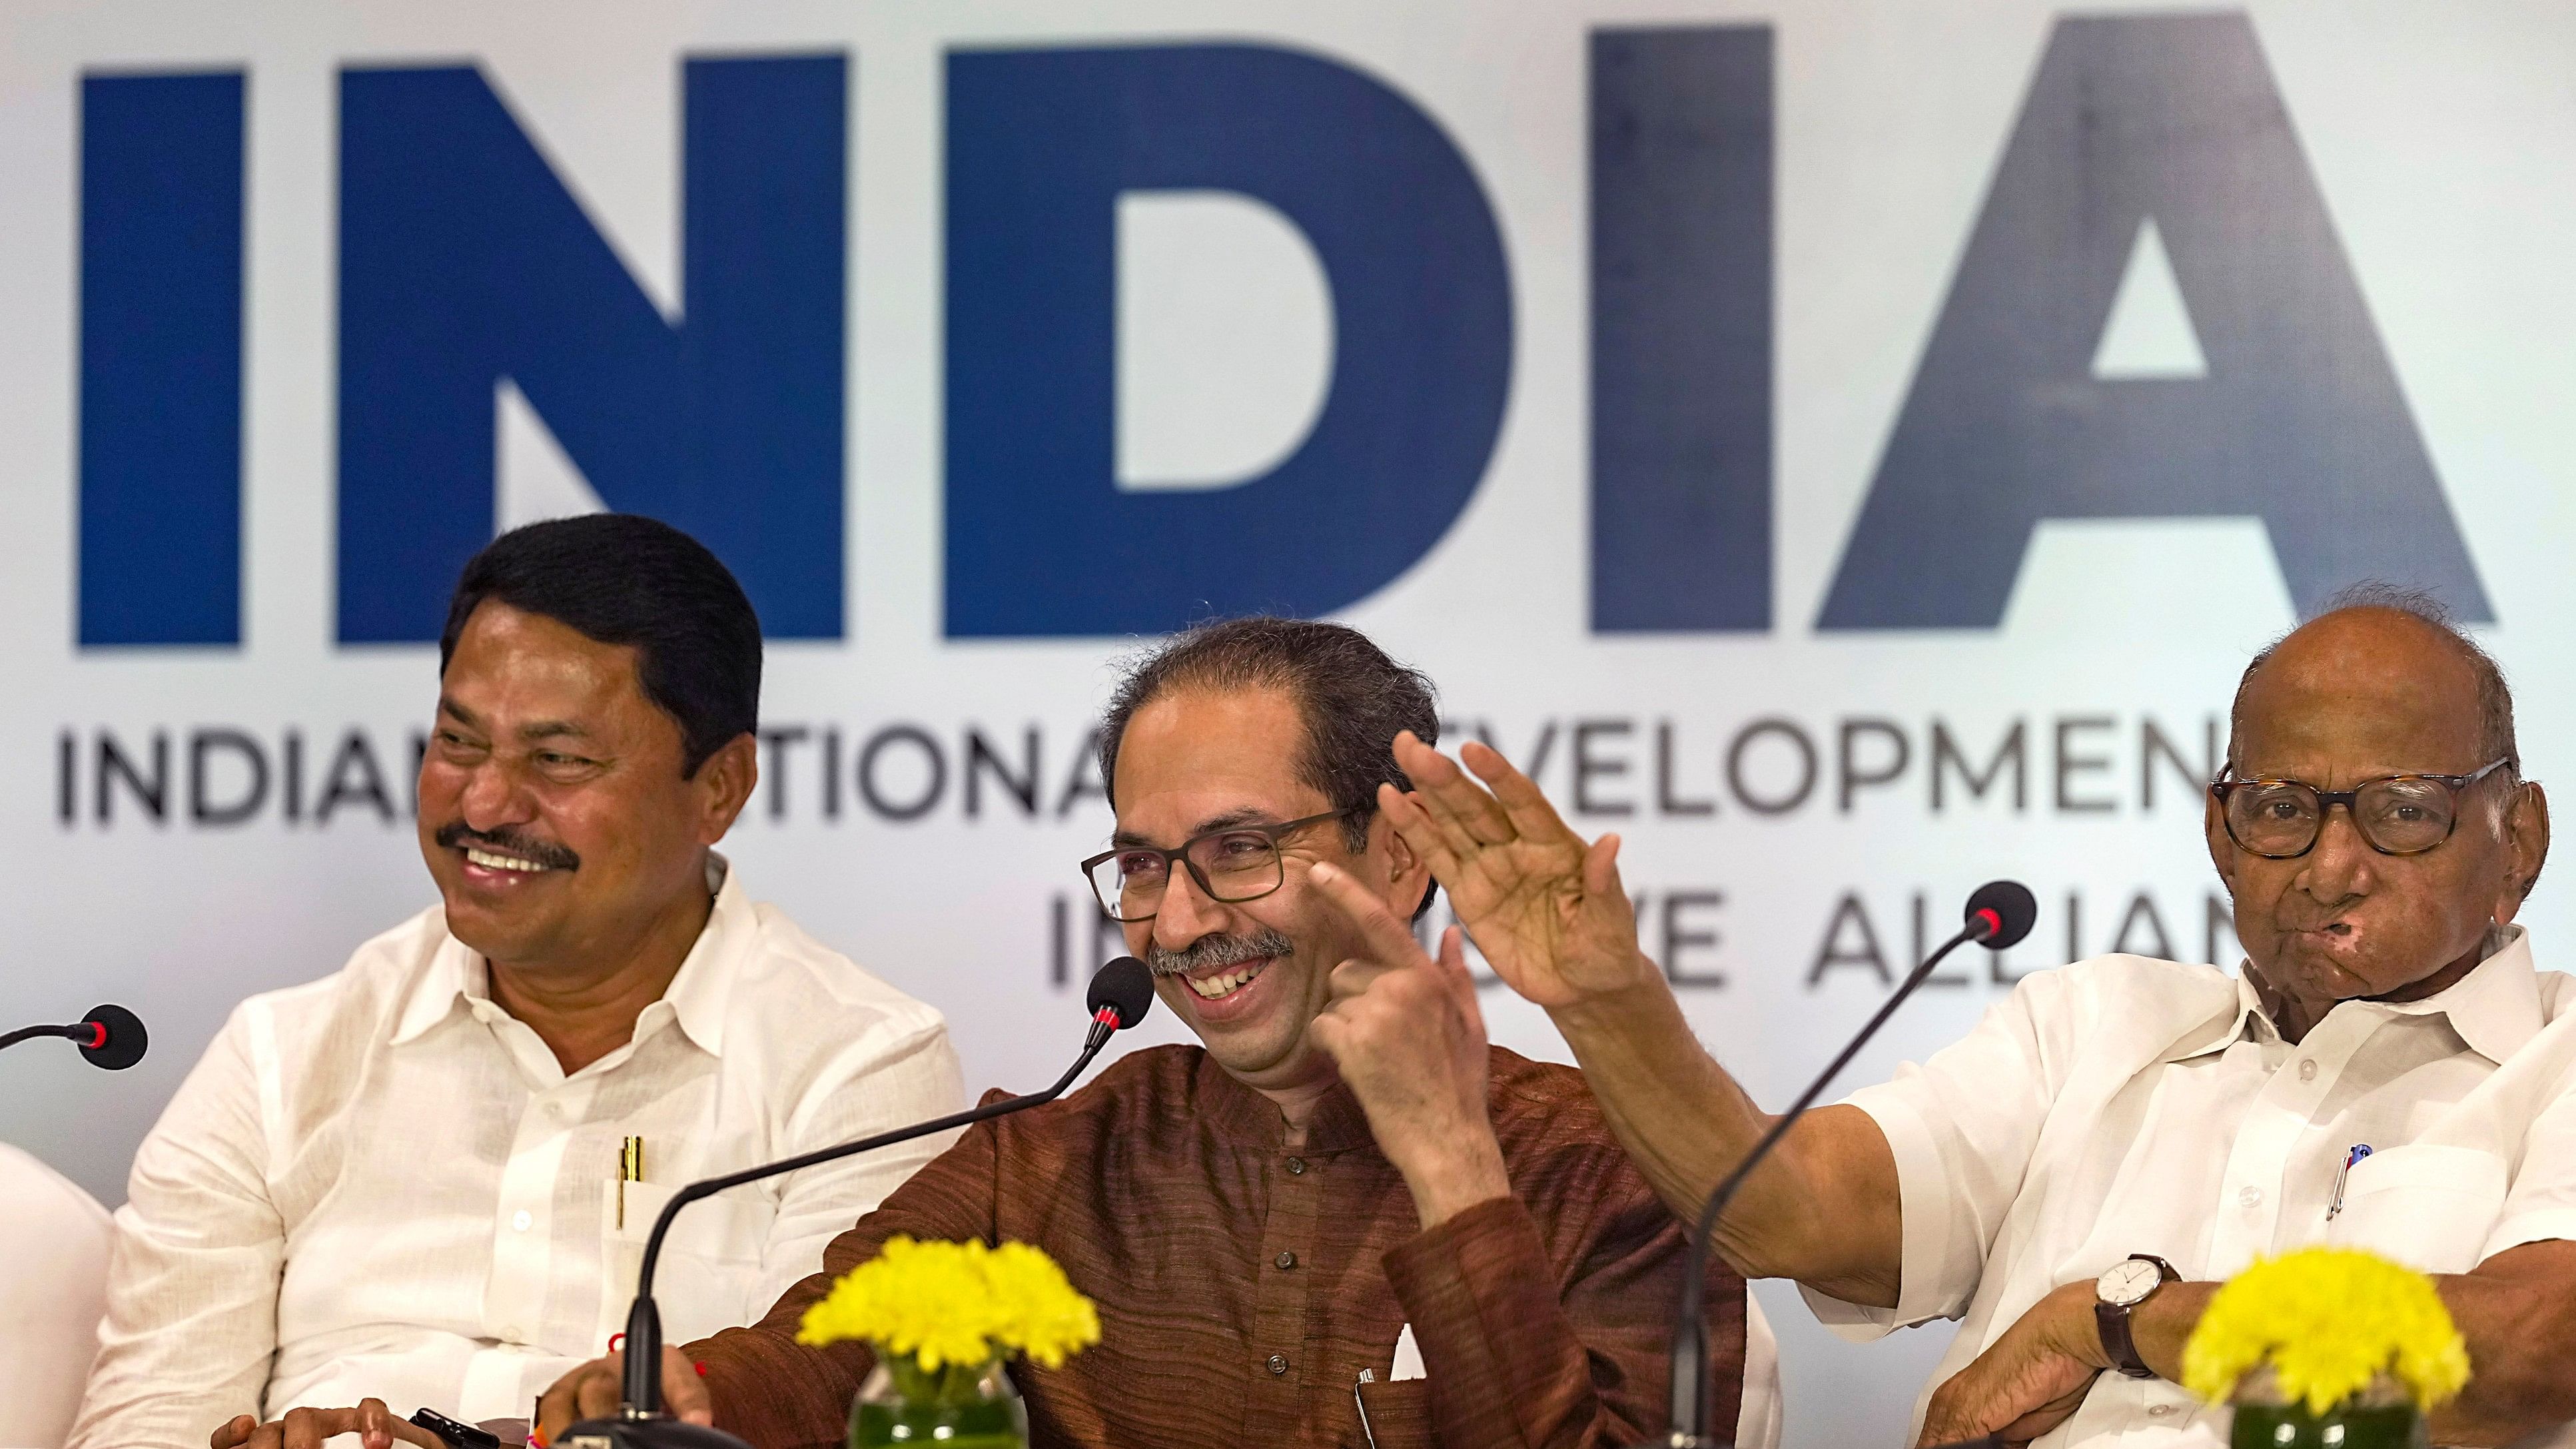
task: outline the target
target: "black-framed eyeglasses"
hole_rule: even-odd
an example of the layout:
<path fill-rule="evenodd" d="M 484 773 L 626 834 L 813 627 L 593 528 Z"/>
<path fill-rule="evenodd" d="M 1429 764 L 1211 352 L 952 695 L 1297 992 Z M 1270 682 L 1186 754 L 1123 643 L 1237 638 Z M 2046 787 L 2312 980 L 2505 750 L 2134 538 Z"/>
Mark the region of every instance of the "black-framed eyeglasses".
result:
<path fill-rule="evenodd" d="M 2514 763 L 2506 756 L 2468 774 L 2398 774 L 2364 781 L 2344 791 L 2325 791 L 2307 783 L 2288 778 L 2220 779 L 2210 784 L 2230 838 L 2241 848 L 2266 858 L 2289 859 L 2306 855 L 2319 839 L 2328 810 L 2343 805 L 2365 842 L 2377 852 L 2390 855 L 2422 854 L 2446 842 L 2457 825 L 2459 795 L 2469 787 Z"/>
<path fill-rule="evenodd" d="M 1281 836 L 1356 814 L 1369 807 L 1355 806 L 1281 823 L 1250 823 L 1223 827 L 1202 833 L 1169 850 L 1143 845 L 1117 847 L 1085 860 L 1081 866 L 1103 911 L 1113 919 L 1131 923 L 1154 917 L 1169 884 L 1172 864 L 1179 863 L 1208 898 L 1223 903 L 1240 903 L 1272 894 L 1285 883 L 1285 867 L 1278 847 Z"/>

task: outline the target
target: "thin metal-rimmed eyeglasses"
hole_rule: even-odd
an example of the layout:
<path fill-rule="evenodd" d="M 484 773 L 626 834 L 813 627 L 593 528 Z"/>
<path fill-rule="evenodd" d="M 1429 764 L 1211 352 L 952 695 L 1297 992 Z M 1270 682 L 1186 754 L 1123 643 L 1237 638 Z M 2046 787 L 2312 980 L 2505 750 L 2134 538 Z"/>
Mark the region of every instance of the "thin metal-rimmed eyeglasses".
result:
<path fill-rule="evenodd" d="M 2270 859 L 2295 859 L 2311 851 L 2319 837 L 2329 808 L 2344 806 L 2364 841 L 2376 852 L 2391 855 L 2420 854 L 2445 843 L 2456 826 L 2460 792 L 2513 763 L 2507 756 L 2468 774 L 2398 774 L 2364 781 L 2345 791 L 2328 791 L 2288 778 L 2220 779 L 2210 784 L 2230 838 L 2242 849 Z"/>
<path fill-rule="evenodd" d="M 1356 814 L 1368 807 L 1354 806 L 1286 822 L 1239 824 L 1206 831 L 1169 850 L 1143 845 L 1119 846 L 1083 861 L 1082 869 L 1103 911 L 1113 919 L 1128 923 L 1153 918 L 1168 887 L 1172 863 L 1179 862 L 1206 896 L 1220 903 L 1241 903 L 1274 893 L 1284 884 L 1285 872 L 1277 841 L 1286 834 Z"/>

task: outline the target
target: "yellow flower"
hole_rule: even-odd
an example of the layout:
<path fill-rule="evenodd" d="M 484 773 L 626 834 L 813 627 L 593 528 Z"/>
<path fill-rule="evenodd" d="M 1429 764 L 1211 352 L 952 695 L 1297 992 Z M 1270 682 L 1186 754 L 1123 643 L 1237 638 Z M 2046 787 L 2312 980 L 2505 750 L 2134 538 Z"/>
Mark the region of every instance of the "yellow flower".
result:
<path fill-rule="evenodd" d="M 901 1234 L 887 1241 L 879 1257 L 847 1274 L 804 1315 L 797 1341 L 813 1346 L 851 1340 L 867 1340 L 885 1354 L 912 1358 L 924 1370 L 981 1363 L 998 1356 L 1020 1352 L 1043 1367 L 1056 1368 L 1073 1353 L 1099 1340 L 1100 1330 L 1094 1306 L 1073 1288 L 1061 1270 L 1042 1250 L 1014 1241 L 992 1249 L 981 1241 L 921 1243 Z"/>
<path fill-rule="evenodd" d="M 2392 1374 L 2426 1411 L 2456 1395 L 2470 1375 L 2466 1346 L 2428 1277 L 2373 1254 L 2332 1248 L 2309 1248 L 2258 1262 L 2218 1289 L 2186 1344 L 2183 1363 L 2184 1386 L 2211 1403 L 2226 1401 L 2244 1374 L 2268 1361 L 2285 1396 L 2320 1416 L 2356 1394 L 2382 1373 Z"/>

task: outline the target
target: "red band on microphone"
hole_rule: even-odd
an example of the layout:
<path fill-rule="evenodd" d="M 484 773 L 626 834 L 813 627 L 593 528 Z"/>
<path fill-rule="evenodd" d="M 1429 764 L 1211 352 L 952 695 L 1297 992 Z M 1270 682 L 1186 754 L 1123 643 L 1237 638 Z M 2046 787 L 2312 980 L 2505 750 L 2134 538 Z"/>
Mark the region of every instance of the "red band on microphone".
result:
<path fill-rule="evenodd" d="M 1114 1030 L 1122 1028 L 1122 1023 L 1115 1007 L 1103 1005 L 1095 1014 L 1094 1021 L 1100 1024 L 1108 1026 Z"/>
<path fill-rule="evenodd" d="M 92 1038 L 86 1045 L 88 1049 L 94 1050 L 102 1047 L 107 1043 L 108 1029 L 104 1023 L 90 1022 L 85 1024 L 92 1028 Z"/>
<path fill-rule="evenodd" d="M 2003 927 L 2002 919 L 1997 911 L 1991 908 L 1981 908 L 1974 913 L 1975 918 L 1983 927 L 1978 933 L 1978 939 L 1986 939 L 2000 933 Z"/>

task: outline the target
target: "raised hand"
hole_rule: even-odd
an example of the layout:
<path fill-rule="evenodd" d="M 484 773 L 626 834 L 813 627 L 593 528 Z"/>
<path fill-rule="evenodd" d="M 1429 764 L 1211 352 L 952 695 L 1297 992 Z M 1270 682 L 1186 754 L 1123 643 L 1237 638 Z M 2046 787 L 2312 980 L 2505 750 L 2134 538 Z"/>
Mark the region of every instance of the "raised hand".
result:
<path fill-rule="evenodd" d="M 1379 808 L 1449 893 L 1455 914 L 1498 975 L 1518 994 L 1551 1010 L 1644 983 L 1661 975 L 1638 949 L 1633 909 L 1615 869 L 1619 838 L 1610 834 L 1588 844 L 1568 827 L 1534 784 L 1496 751 L 1472 740 L 1459 749 L 1466 771 L 1407 731 L 1396 738 L 1395 756 L 1417 788 L 1411 796 L 1382 784 Z"/>
<path fill-rule="evenodd" d="M 1332 1058 L 1365 1112 L 1378 1147 L 1404 1176 L 1426 1230 L 1465 1209 L 1511 1192 L 1488 1110 L 1489 1057 L 1486 1033 L 1459 931 L 1446 931 L 1437 960 L 1423 952 L 1407 923 L 1347 872 L 1321 862 L 1310 870 L 1309 881 L 1359 929 L 1365 955 L 1340 962 L 1330 977 L 1332 1000 L 1308 1028 L 1312 1041 Z"/>

